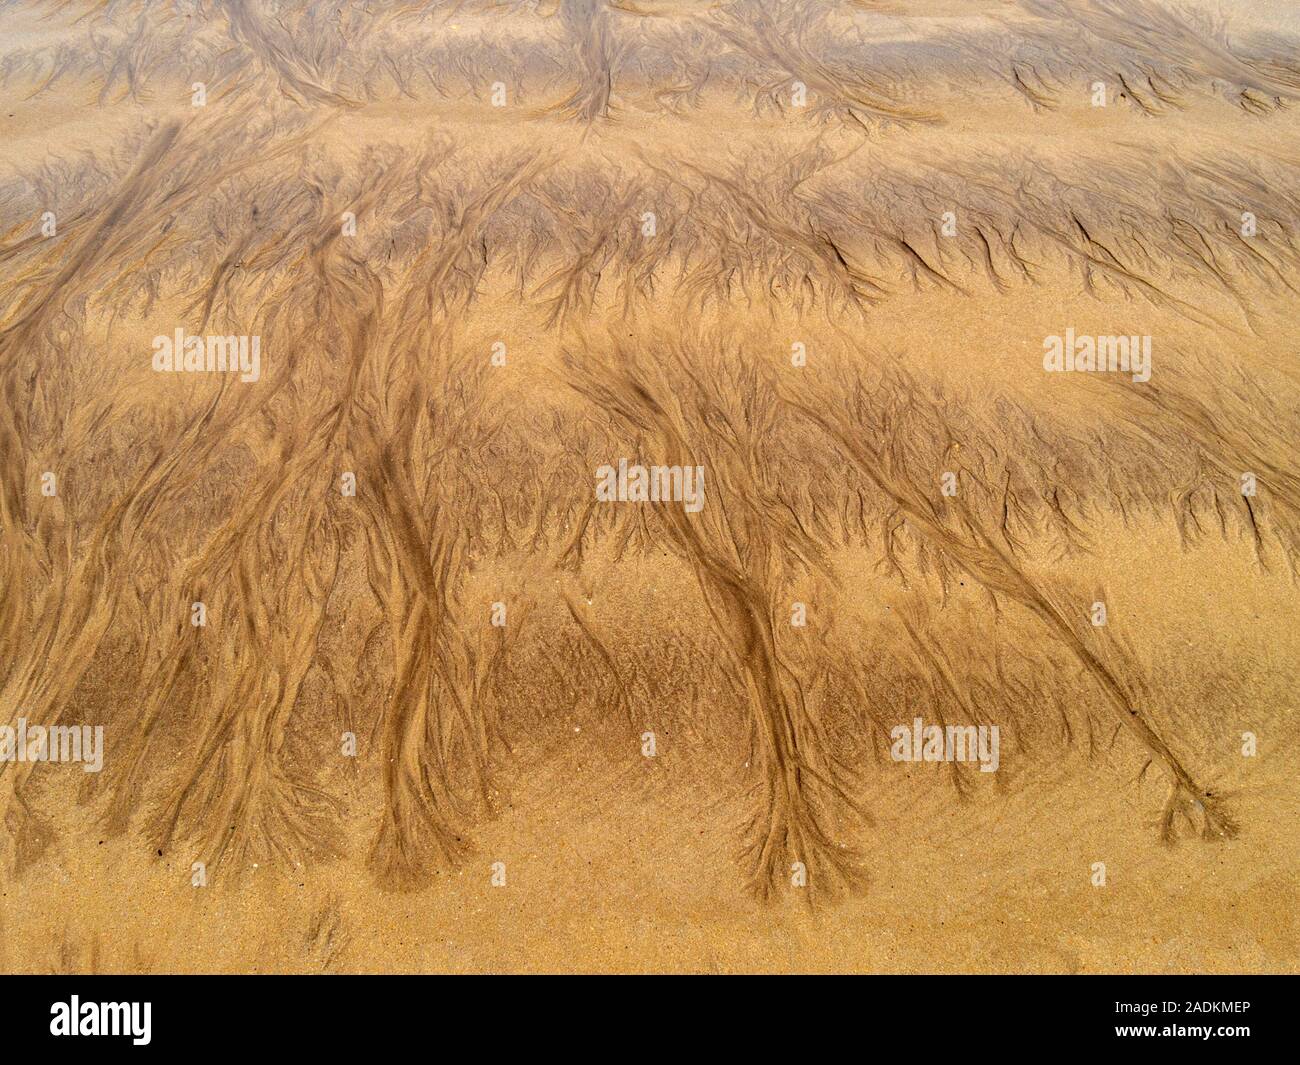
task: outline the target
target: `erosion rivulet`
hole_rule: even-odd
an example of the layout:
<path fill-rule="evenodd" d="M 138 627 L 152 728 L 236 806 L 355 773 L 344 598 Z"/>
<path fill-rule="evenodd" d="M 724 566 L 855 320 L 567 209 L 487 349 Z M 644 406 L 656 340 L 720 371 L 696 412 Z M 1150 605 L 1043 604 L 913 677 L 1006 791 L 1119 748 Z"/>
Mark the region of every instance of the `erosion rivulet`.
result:
<path fill-rule="evenodd" d="M 1295 968 L 1297 935 L 1270 901 L 1297 897 L 1294 756 L 1300 415 L 1300 22 L 1265 4 L 1079 0 L 861 2 L 640 0 L 378 5 L 200 0 L 25 3 L 0 3 L 0 726 L 103 728 L 102 773 L 48 761 L 0 759 L 0 967 L 30 969 L 422 968 Z M 1093 927 L 1092 939 L 955 929 L 949 945 L 909 940 L 908 906 L 932 909 L 943 883 L 966 914 L 1020 897 L 1034 928 Z M 1180 926 L 1226 897 L 1253 899 L 1249 947 L 1233 918 L 1167 956 L 1136 928 Z M 892 734 L 920 719 L 947 735 L 999 737 L 979 758 L 891 758 Z M 100 926 L 130 890 L 187 931 L 164 936 L 144 918 Z M 284 935 L 263 941 L 231 915 L 259 905 Z M 38 914 L 23 907 L 44 889 L 65 893 Z M 1097 861 L 1119 887 L 1089 885 Z"/>

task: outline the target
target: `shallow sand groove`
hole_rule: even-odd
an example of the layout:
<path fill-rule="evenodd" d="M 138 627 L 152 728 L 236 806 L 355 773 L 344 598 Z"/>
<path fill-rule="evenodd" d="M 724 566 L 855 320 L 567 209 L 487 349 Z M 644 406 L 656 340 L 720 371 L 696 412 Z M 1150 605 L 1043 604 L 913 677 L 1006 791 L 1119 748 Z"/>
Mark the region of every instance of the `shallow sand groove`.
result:
<path fill-rule="evenodd" d="M 1295 696 L 1300 418 L 1300 19 L 1268 1 L 993 0 L 321 4 L 296 1 L 25 3 L 0 2 L 0 725 L 104 727 L 103 771 L 0 757 L 0 968 L 28 970 L 1295 970 Z M 915 720 L 1000 734 L 998 765 L 897 760 L 894 730 Z M 1149 337 L 1148 372 L 1046 372 L 1046 338 Z M 620 464 L 702 469 L 699 501 L 602 501 L 599 470 Z M 234 372 L 156 371 L 154 339 L 256 337 L 259 361 Z"/>

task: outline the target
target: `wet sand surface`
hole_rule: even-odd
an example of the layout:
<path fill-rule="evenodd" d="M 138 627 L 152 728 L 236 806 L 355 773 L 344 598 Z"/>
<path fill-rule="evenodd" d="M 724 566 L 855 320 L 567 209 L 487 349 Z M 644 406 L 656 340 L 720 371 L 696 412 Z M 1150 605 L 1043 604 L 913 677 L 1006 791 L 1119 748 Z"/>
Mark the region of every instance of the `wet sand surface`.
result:
<path fill-rule="evenodd" d="M 1300 969 L 1296 669 L 1300 622 L 1300 16 L 1286 3 L 1121 0 L 426 3 L 181 2 L 27 3 L 0 3 L 0 972 L 1292 972 Z M 638 500 L 638 468 L 662 498 Z"/>

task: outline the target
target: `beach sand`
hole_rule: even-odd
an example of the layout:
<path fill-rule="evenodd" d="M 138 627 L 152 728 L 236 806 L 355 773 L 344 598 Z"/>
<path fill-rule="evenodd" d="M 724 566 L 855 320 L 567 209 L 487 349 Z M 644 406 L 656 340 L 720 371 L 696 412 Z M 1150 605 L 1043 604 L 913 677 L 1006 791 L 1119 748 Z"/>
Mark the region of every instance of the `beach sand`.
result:
<path fill-rule="evenodd" d="M 406 4 L 25 0 L 0 6 L 0 972 L 1294 972 L 1300 969 L 1296 663 L 1300 662 L 1300 17 L 1293 5 L 1249 0 L 765 0 Z M 662 498 L 637 499 L 638 466 Z"/>

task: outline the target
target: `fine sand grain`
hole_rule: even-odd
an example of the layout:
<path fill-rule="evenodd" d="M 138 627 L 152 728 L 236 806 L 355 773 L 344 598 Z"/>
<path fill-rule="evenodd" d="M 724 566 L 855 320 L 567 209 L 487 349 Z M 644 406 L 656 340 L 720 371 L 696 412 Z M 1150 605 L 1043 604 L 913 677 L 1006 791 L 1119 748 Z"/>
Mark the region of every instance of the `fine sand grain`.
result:
<path fill-rule="evenodd" d="M 1300 970 L 1296 667 L 1300 660 L 1300 14 L 1269 0 L 576 0 L 378 4 L 261 0 L 0 0 L 0 972 L 653 971 L 1293 972 Z M 663 498 L 635 500 L 638 466 Z"/>

